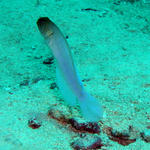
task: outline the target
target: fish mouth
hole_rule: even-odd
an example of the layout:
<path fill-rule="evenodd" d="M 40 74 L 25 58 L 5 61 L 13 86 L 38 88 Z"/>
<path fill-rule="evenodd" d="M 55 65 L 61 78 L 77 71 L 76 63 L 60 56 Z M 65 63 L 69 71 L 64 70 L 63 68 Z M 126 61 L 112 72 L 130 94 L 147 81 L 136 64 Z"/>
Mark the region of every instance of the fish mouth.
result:
<path fill-rule="evenodd" d="M 38 19 L 37 23 L 39 30 L 43 36 L 47 39 L 52 36 L 54 32 L 53 31 L 51 27 L 51 26 L 53 23 L 54 22 L 50 21 L 48 17 L 42 17 Z"/>

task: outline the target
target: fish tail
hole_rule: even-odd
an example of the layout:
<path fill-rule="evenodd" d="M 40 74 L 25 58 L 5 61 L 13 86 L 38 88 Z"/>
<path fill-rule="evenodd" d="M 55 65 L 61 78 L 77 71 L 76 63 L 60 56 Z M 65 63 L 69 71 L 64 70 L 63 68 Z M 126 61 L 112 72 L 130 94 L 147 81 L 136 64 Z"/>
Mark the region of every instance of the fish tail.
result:
<path fill-rule="evenodd" d="M 102 120 L 103 112 L 102 107 L 99 103 L 98 100 L 86 92 L 84 92 L 84 95 L 80 98 L 78 98 L 78 102 L 80 106 L 81 110 L 81 112 L 83 116 L 87 121 L 96 122 L 100 120 L 101 118 Z"/>

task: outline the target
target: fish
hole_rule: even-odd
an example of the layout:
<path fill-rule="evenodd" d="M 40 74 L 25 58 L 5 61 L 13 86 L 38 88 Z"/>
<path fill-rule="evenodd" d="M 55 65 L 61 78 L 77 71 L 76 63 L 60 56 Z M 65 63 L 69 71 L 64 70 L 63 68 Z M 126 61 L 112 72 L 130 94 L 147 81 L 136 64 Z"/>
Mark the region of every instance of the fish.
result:
<path fill-rule="evenodd" d="M 54 22 L 52 21 L 47 17 L 40 17 L 37 21 L 37 25 L 39 30 L 41 34 L 44 38 L 48 46 L 51 50 L 56 60 L 56 82 L 63 97 L 67 105 L 74 106 L 79 105 L 82 114 L 84 119 L 91 122 L 96 122 L 102 119 L 103 113 L 102 107 L 98 100 L 86 91 L 80 78 L 73 60 L 70 48 L 65 38 L 60 30 Z"/>

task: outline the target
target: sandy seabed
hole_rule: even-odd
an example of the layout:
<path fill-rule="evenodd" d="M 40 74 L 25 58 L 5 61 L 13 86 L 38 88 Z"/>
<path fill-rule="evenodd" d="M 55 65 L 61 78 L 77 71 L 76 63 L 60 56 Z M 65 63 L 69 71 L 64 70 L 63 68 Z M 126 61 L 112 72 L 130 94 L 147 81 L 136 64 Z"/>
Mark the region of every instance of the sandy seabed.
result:
<path fill-rule="evenodd" d="M 36 23 L 39 17 L 45 16 L 50 18 L 60 27 L 70 46 L 74 60 L 84 85 L 88 92 L 97 98 L 103 106 L 104 116 L 100 125 L 101 133 L 92 135 L 89 139 L 96 136 L 101 139 L 102 145 L 101 149 L 106 150 L 146 150 L 150 149 L 150 140 L 147 138 L 150 137 L 150 17 L 150 4 L 145 4 L 139 1 L 131 3 L 126 1 L 82 0 L 28 0 L 24 1 L 18 0 L 0 0 L 0 96 L 0 150 L 68 150 L 75 149 L 72 143 L 80 139 L 81 133 L 75 132 L 56 119 L 47 116 L 48 110 L 55 106 L 55 110 L 61 110 L 60 112 L 66 116 L 72 118 L 78 118 L 82 117 L 75 108 L 69 108 L 63 101 L 58 89 L 54 86 L 56 81 L 55 70 L 56 65 L 54 61 L 46 63 L 53 55 L 46 45 L 44 40 L 38 30 Z M 116 132 L 128 135 L 130 139 L 135 139 L 135 141 L 125 146 L 109 137 L 110 133 L 107 132 L 108 126 Z M 33 130 L 30 125 L 31 121 L 36 121 L 34 122 L 41 126 Z M 82 137 L 90 135 L 82 132 Z M 69 109 L 73 109 L 71 114 Z"/>

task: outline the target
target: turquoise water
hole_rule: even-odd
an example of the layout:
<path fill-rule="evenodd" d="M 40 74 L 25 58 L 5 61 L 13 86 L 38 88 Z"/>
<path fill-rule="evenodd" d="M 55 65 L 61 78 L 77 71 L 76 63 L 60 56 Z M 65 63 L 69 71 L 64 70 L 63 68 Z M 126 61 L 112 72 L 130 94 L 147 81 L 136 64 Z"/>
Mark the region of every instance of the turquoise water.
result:
<path fill-rule="evenodd" d="M 32 0 L 22 1 L 16 0 L 12 1 L 8 0 L 1 0 L 0 3 L 0 53 L 0 131 L 0 150 L 70 150 L 79 148 L 117 150 L 150 150 L 150 58 L 150 5 L 148 1 L 127 1 L 81 0 Z M 60 92 L 56 85 L 56 76 L 55 72 L 56 66 L 56 61 L 53 56 L 51 51 L 46 44 L 43 38 L 38 30 L 36 22 L 41 17 L 48 17 L 59 27 L 67 41 L 71 50 L 72 56 L 84 86 L 86 90 L 100 102 L 103 108 L 103 118 L 92 127 L 82 116 L 78 106 L 73 107 L 66 105 Z M 81 129 L 76 129 L 72 123 L 72 118 L 79 123 L 83 123 L 89 125 L 92 132 L 96 128 L 96 133 L 90 133 Z M 93 146 L 96 141 L 98 146 Z M 76 124 L 80 126 L 84 124 Z"/>

